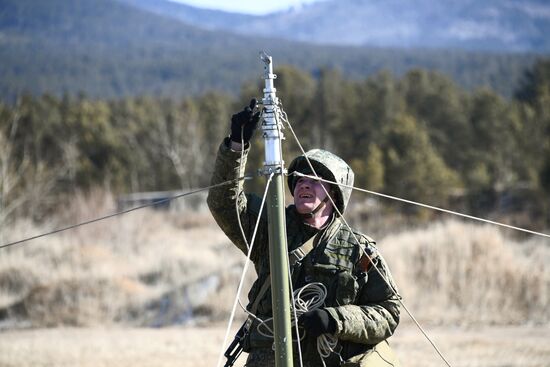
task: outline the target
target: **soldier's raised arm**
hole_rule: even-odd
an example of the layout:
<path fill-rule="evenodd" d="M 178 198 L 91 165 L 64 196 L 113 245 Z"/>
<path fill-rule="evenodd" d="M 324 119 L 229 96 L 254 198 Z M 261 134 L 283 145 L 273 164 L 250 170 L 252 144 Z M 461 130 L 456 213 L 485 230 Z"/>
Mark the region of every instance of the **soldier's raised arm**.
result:
<path fill-rule="evenodd" d="M 244 181 L 240 180 L 232 184 L 209 189 L 207 203 L 214 218 L 220 227 L 232 242 L 243 252 L 247 253 L 247 247 L 241 232 L 241 225 L 249 240 L 257 220 L 260 215 L 259 210 L 261 201 L 259 197 L 244 193 L 243 188 Z M 224 139 L 219 148 L 211 181 L 212 185 L 239 178 L 244 176 L 247 157 L 250 147 L 250 141 L 259 122 L 260 114 L 256 107 L 257 102 L 254 98 L 243 110 L 233 115 L 231 119 L 231 131 L 230 136 Z M 253 260 L 258 255 L 255 251 L 252 255 Z M 237 219 L 237 206 L 241 222 Z"/>

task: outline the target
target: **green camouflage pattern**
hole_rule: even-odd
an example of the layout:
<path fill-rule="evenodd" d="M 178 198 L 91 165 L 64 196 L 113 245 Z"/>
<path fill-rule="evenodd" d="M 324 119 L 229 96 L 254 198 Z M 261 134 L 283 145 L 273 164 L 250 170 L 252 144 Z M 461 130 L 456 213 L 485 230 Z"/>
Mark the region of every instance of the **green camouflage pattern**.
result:
<path fill-rule="evenodd" d="M 398 324 L 400 314 L 398 297 L 377 272 L 374 266 L 386 277 L 392 288 L 396 289 L 386 263 L 379 254 L 373 240 L 358 232 L 349 230 L 339 217 L 335 217 L 329 225 L 320 233 L 315 247 L 291 270 L 294 290 L 310 282 L 322 282 L 327 289 L 325 306 L 330 315 L 336 320 L 337 330 L 335 334 L 339 341 L 338 354 L 334 353 L 325 361 L 326 367 L 340 366 L 342 361 L 368 353 L 375 345 L 391 336 Z M 269 276 L 269 251 L 267 217 L 266 211 L 259 212 L 261 200 L 258 196 L 244 193 L 241 180 L 232 187 L 226 186 L 211 188 L 207 202 L 215 220 L 231 241 L 245 254 L 249 251 L 240 231 L 237 216 L 237 209 L 246 236 L 249 240 L 259 217 L 258 231 L 251 255 L 258 277 L 248 293 L 249 309 L 264 282 Z M 232 151 L 224 141 L 220 147 L 215 164 L 212 185 L 243 176 L 248 148 L 243 153 Z M 297 249 L 319 231 L 305 223 L 291 204 L 286 209 L 287 238 L 289 251 Z M 266 356 L 260 350 L 271 350 L 272 339 L 262 336 L 253 323 L 248 343 L 250 366 L 270 365 L 253 362 Z M 318 366 L 322 364 L 316 348 L 316 339 L 306 337 L 301 344 L 304 366 Z M 271 292 L 267 291 L 258 305 L 256 315 L 263 319 L 272 317 Z M 374 261 L 374 265 L 365 270 L 361 262 L 364 249 Z M 297 358 L 297 346 L 294 342 L 294 353 Z"/>
<path fill-rule="evenodd" d="M 317 149 L 313 149 L 296 158 L 290 164 L 288 170 L 288 186 L 292 195 L 296 182 L 299 177 L 291 174 L 297 172 L 310 175 L 317 175 L 325 180 L 336 182 L 345 186 L 333 185 L 336 191 L 335 205 L 343 215 L 349 201 L 352 191 L 351 187 L 346 186 L 353 186 L 354 180 L 354 173 L 347 163 L 334 154 L 325 150 Z M 314 172 L 310 169 L 313 165 Z"/>

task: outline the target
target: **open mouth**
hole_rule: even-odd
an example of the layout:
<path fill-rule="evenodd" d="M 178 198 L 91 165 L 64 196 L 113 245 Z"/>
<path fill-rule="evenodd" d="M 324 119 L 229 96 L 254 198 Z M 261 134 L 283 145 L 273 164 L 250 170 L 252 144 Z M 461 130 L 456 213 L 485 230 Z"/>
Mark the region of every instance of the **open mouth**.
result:
<path fill-rule="evenodd" d="M 299 198 L 303 198 L 308 199 L 313 197 L 312 195 L 307 193 L 302 193 L 304 194 L 300 194 L 299 197 Z"/>

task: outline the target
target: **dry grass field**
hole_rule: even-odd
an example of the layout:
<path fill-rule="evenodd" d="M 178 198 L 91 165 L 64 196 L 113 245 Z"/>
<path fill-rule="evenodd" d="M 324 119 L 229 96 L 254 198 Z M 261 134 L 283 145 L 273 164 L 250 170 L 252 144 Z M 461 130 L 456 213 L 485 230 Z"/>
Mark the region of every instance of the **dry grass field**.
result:
<path fill-rule="evenodd" d="M 244 258 L 227 240 L 203 208 L 191 214 L 178 214 L 144 210 L 0 250 L 0 366 L 99 366 L 112 367 L 133 366 L 216 366 Z M 455 221 L 433 223 L 426 227 L 388 234 L 379 239 L 379 248 L 388 261 L 407 306 L 437 344 L 453 366 L 524 367 L 550 367 L 550 257 L 550 241 L 543 239 L 514 239 L 511 233 L 486 226 Z M 63 213 L 40 227 L 21 220 L 4 229 L 2 235 L 7 242 L 99 216 L 114 210 L 114 202 L 109 196 L 96 193 L 93 198 L 77 197 Z M 404 366 L 446 366 L 403 311 L 401 324 L 391 341 Z M 239 312 L 234 328 L 242 322 L 244 315 Z M 255 274 L 248 274 L 245 280 L 249 286 Z M 359 227 L 368 234 L 369 222 Z"/>

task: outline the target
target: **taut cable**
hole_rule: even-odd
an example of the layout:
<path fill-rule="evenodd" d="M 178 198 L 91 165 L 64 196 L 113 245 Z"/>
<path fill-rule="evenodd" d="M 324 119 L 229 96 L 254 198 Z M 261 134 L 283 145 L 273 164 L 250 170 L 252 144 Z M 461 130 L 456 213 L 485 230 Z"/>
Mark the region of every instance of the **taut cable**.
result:
<path fill-rule="evenodd" d="M 543 237 L 550 238 L 550 235 L 545 233 L 534 231 L 519 227 L 474 216 L 442 208 L 421 203 L 381 193 L 335 182 L 324 179 L 320 177 L 307 175 L 299 173 L 293 173 L 296 175 L 302 177 L 307 177 L 328 183 L 344 187 L 350 188 L 357 191 L 363 192 L 385 198 L 402 202 L 413 205 L 420 206 L 425 208 L 442 212 L 478 221 L 511 229 Z"/>
<path fill-rule="evenodd" d="M 227 342 L 233 321 L 235 315 L 237 304 L 241 303 L 239 299 L 244 282 L 244 278 L 246 274 L 248 267 L 250 263 L 250 259 L 252 252 L 253 246 L 259 225 L 261 219 L 261 215 L 258 216 L 251 239 L 250 244 L 248 247 L 247 257 L 241 275 L 238 287 L 237 292 L 228 324 L 225 335 L 218 361 L 217 366 L 221 366 L 221 364 L 224 354 L 224 349 Z M 260 214 L 263 209 L 266 199 L 268 191 L 269 185 L 271 181 L 274 174 L 272 173 L 268 178 L 262 200 L 259 211 Z M 238 194 L 237 199 L 238 201 Z"/>
<path fill-rule="evenodd" d="M 58 233 L 86 225 L 104 220 L 141 209 L 165 203 L 175 199 L 191 195 L 214 188 L 226 185 L 237 181 L 254 178 L 254 175 L 247 175 L 231 180 L 181 194 L 176 195 L 151 203 L 142 205 L 97 218 L 69 226 L 61 228 L 45 233 L 20 240 L 1 245 L 0 244 L 0 249 L 24 243 L 33 240 Z"/>

